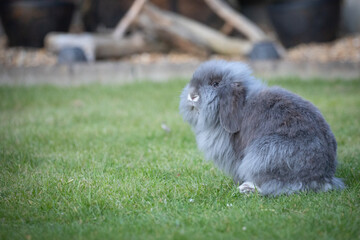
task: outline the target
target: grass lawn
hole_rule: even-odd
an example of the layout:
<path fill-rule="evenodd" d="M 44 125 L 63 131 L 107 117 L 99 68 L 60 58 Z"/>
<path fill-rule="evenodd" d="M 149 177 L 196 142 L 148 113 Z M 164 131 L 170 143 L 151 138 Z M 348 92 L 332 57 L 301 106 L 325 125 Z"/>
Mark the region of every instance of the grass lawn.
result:
<path fill-rule="evenodd" d="M 205 162 L 197 149 L 194 137 L 189 127 L 182 119 L 178 112 L 179 95 L 186 81 L 176 80 L 166 83 L 137 83 L 121 86 L 107 86 L 95 85 L 76 87 L 57 87 L 45 86 L 23 87 L 0 87 L 0 239 L 206 239 L 360 239 L 360 79 L 345 82 L 335 81 L 283 79 L 270 81 L 269 85 L 280 85 L 301 95 L 318 106 L 331 126 L 337 139 L 339 164 L 337 176 L 344 179 L 348 189 L 340 192 L 311 193 L 271 198 L 256 195 L 241 195 L 230 179 L 215 168 L 211 162 Z M 169 133 L 160 128 L 163 122 L 172 129 Z"/>

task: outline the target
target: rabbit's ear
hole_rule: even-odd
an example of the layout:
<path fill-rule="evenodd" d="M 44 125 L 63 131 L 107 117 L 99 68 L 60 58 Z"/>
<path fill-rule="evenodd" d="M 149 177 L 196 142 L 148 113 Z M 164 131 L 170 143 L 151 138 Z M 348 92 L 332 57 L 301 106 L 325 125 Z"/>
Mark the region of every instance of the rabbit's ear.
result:
<path fill-rule="evenodd" d="M 242 118 L 242 110 L 245 103 L 246 93 L 246 89 L 242 84 L 238 82 L 234 82 L 229 85 L 225 86 L 221 89 L 219 93 L 220 101 L 220 109 L 219 113 L 220 117 L 220 123 L 225 130 L 231 133 L 239 132 Z"/>

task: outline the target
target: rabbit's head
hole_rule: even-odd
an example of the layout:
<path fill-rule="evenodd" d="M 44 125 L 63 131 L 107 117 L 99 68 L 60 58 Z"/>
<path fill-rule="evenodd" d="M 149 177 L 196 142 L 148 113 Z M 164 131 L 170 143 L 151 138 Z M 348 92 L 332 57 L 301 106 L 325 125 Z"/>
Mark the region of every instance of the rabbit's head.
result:
<path fill-rule="evenodd" d="M 246 98 L 254 92 L 259 90 L 262 86 L 261 82 L 251 76 L 251 71 L 246 64 L 238 62 L 229 62 L 222 60 L 211 60 L 200 65 L 193 75 L 191 81 L 184 89 L 181 95 L 180 106 L 180 111 L 184 119 L 196 129 L 198 127 L 206 127 L 220 125 L 228 132 L 233 133 L 239 131 L 242 115 L 242 108 L 246 102 Z"/>

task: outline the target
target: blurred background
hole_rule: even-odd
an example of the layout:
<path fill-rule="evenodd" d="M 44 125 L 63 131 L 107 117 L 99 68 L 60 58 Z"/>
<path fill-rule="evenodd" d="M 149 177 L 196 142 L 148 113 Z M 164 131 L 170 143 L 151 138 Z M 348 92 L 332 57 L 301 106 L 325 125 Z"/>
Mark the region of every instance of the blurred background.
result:
<path fill-rule="evenodd" d="M 214 2 L 223 2 L 240 16 L 261 32 L 263 38 L 253 38 L 244 30 L 222 16 L 209 5 L 209 1 L 199 0 L 154 0 L 148 1 L 155 6 L 155 12 L 141 10 L 126 30 L 123 36 L 114 39 L 113 33 L 135 1 L 129 0 L 2 0 L 0 4 L 1 23 L 0 30 L 0 64 L 4 66 L 27 66 L 50 65 L 69 62 L 108 61 L 131 61 L 135 62 L 154 61 L 165 57 L 170 61 L 184 61 L 195 58 L 201 60 L 216 57 L 245 60 L 270 60 L 283 59 L 291 61 L 346 62 L 360 62 L 360 0 L 231 0 Z M 215 36 L 235 44 L 233 49 L 218 49 L 207 43 L 208 38 L 216 40 Z M 178 16 L 187 21 L 184 26 L 177 24 Z M 201 31 L 190 32 L 196 24 L 199 24 Z M 167 24 L 162 16 L 169 17 Z M 65 35 L 66 40 L 59 39 Z M 213 31 L 207 32 L 210 27 Z"/>

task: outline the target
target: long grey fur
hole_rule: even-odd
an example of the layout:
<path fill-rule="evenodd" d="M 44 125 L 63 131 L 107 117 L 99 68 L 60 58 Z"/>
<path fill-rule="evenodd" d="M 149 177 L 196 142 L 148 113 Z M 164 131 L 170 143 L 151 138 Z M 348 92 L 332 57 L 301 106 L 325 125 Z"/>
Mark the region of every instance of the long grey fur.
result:
<path fill-rule="evenodd" d="M 290 92 L 278 87 L 269 87 L 251 75 L 251 71 L 247 65 L 240 62 L 229 62 L 221 60 L 213 60 L 201 64 L 194 74 L 189 84 L 186 85 L 180 97 L 180 112 L 184 120 L 190 124 L 195 134 L 198 147 L 204 154 L 206 159 L 213 160 L 216 165 L 232 177 L 236 183 L 251 182 L 255 184 L 262 195 L 269 195 L 290 194 L 301 191 L 325 191 L 344 188 L 344 183 L 339 179 L 334 177 L 337 164 L 336 156 L 337 144 L 334 136 L 329 126 L 319 111 L 313 104 Z"/>

